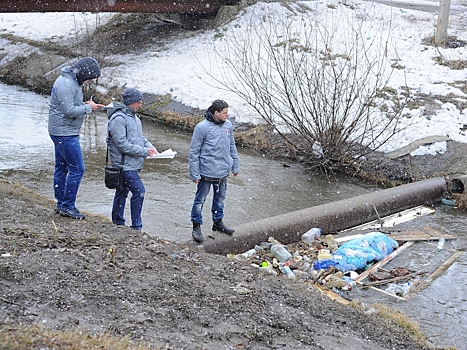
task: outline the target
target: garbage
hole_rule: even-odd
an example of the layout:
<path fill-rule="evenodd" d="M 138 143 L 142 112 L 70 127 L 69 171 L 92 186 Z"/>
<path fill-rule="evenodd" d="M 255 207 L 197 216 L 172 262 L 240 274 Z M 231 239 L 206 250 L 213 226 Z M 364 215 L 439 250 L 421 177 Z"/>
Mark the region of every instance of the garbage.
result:
<path fill-rule="evenodd" d="M 349 291 L 356 287 L 356 281 L 352 279 L 349 277 L 344 276 L 343 279 L 346 283 L 346 285 L 342 287 L 342 290 Z"/>
<path fill-rule="evenodd" d="M 318 260 L 328 260 L 332 259 L 332 255 L 330 254 L 330 250 L 326 249 L 320 249 L 318 253 Z"/>
<path fill-rule="evenodd" d="M 393 294 L 400 297 L 404 297 L 409 293 L 412 282 L 408 281 L 404 283 L 397 283 L 399 284 L 394 283 L 388 284 L 385 290 L 387 292 Z"/>
<path fill-rule="evenodd" d="M 429 279 L 420 280 L 428 272 L 416 272 L 404 267 L 396 267 L 391 270 L 385 270 L 379 262 L 390 254 L 394 257 L 413 243 L 413 237 L 417 238 L 418 231 L 407 234 L 396 234 L 391 237 L 407 237 L 412 240 L 405 243 L 398 252 L 393 251 L 400 247 L 396 240 L 379 231 L 345 237 L 347 241 L 338 238 L 339 243 L 345 241 L 337 249 L 334 254 L 328 248 L 333 248 L 334 235 L 321 236 L 321 230 L 316 228 L 320 235 L 310 245 L 302 240 L 288 245 L 284 245 L 272 237 L 268 237 L 268 242 L 262 242 L 254 248 L 240 254 L 229 256 L 235 260 L 246 263 L 266 273 L 297 281 L 307 281 L 316 284 L 325 289 L 334 291 L 344 297 L 358 286 L 360 289 L 375 288 L 385 286 L 391 294 L 401 296 L 406 299 L 409 294 L 424 287 Z M 444 240 L 440 239 L 438 243 L 441 250 L 444 245 Z M 439 233 L 430 231 L 431 236 L 440 237 Z M 424 230 L 421 240 L 427 240 Z M 363 283 L 365 278 L 370 280 Z"/>
<path fill-rule="evenodd" d="M 280 244 L 273 244 L 270 249 L 271 253 L 279 262 L 283 263 L 291 259 L 292 258 L 292 254 L 288 251 L 286 247 Z"/>
<path fill-rule="evenodd" d="M 439 252 L 444 248 L 445 240 L 444 238 L 440 238 L 438 242 L 437 249 L 438 253 Z"/>
<path fill-rule="evenodd" d="M 311 228 L 310 230 L 304 233 L 301 237 L 302 242 L 306 243 L 306 244 L 310 245 L 321 236 L 321 232 L 322 232 L 321 228 Z"/>
<path fill-rule="evenodd" d="M 444 198 L 443 197 L 440 201 L 440 203 L 445 205 L 452 206 L 454 207 L 456 204 L 457 203 L 453 200 L 448 199 Z"/>
<path fill-rule="evenodd" d="M 313 268 L 316 270 L 322 269 L 326 269 L 331 266 L 335 266 L 337 262 L 331 259 L 327 259 L 325 260 L 318 260 L 313 263 Z"/>
<path fill-rule="evenodd" d="M 235 255 L 234 258 L 239 261 L 245 261 L 249 259 L 254 256 L 255 252 L 256 254 L 256 249 L 252 248 L 254 249 L 251 249 L 246 252 L 239 254 Z"/>
<path fill-rule="evenodd" d="M 289 266 L 283 264 L 279 264 L 279 268 L 287 278 L 293 279 L 297 277 L 295 275 L 292 271 Z"/>
<path fill-rule="evenodd" d="M 380 232 L 372 232 L 351 240 L 342 244 L 333 256 L 333 260 L 336 262 L 335 266 L 340 270 L 344 272 L 362 270 L 371 262 L 375 261 L 379 261 L 399 247 L 398 243 L 391 238 Z"/>
<path fill-rule="evenodd" d="M 279 275 L 278 274 L 272 265 L 267 262 L 268 261 L 263 261 L 260 266 L 259 269 L 264 272 L 275 275 Z"/>
<path fill-rule="evenodd" d="M 333 235 L 326 235 L 325 240 L 325 242 L 327 246 L 330 251 L 330 252 L 334 253 L 338 248 L 338 244 L 336 240 L 334 239 Z"/>

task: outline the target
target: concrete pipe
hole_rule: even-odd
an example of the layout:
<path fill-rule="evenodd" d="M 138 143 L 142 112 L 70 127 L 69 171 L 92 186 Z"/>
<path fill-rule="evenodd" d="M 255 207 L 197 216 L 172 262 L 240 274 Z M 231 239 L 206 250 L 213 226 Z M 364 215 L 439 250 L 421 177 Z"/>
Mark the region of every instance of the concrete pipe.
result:
<path fill-rule="evenodd" d="M 456 193 L 460 194 L 464 193 L 466 188 L 467 188 L 467 175 L 460 175 L 452 178 L 449 183 L 449 191 L 452 193 Z"/>
<path fill-rule="evenodd" d="M 266 241 L 270 236 L 285 244 L 297 242 L 301 239 L 301 235 L 313 227 L 321 227 L 324 234 L 349 228 L 407 209 L 421 205 L 430 205 L 439 201 L 447 192 L 446 179 L 438 177 L 378 191 L 338 201 L 275 216 L 237 226 L 233 236 L 222 235 L 214 240 L 205 241 L 204 248 L 206 252 L 215 254 L 242 253 L 252 248 L 261 242 Z"/>

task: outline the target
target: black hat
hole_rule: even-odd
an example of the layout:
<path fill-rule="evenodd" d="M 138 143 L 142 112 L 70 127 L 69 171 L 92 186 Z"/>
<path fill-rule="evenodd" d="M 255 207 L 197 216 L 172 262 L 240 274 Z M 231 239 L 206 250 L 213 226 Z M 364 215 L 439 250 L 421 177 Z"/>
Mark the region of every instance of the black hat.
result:
<path fill-rule="evenodd" d="M 86 57 L 79 60 L 73 67 L 73 71 L 76 75 L 77 80 L 79 85 L 82 85 L 85 81 L 97 78 L 101 75 L 99 66 L 97 62 L 94 58 Z"/>

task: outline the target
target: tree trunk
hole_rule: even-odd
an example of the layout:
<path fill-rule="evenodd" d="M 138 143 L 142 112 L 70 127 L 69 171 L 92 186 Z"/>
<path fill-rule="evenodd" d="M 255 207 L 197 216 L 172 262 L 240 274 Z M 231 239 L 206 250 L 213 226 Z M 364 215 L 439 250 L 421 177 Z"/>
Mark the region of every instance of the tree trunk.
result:
<path fill-rule="evenodd" d="M 444 45 L 447 41 L 447 31 L 449 18 L 450 6 L 451 0 L 440 0 L 440 4 L 438 18 L 436 31 L 435 36 L 435 45 Z"/>

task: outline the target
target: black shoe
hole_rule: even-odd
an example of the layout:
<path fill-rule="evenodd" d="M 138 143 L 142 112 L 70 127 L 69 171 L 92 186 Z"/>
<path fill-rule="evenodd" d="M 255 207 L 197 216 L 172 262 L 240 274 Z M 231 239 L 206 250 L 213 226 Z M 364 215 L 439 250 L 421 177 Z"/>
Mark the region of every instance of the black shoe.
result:
<path fill-rule="evenodd" d="M 60 214 L 60 210 L 62 210 L 62 206 L 57 204 L 55 208 L 54 207 L 54 211 L 56 214 Z"/>
<path fill-rule="evenodd" d="M 232 235 L 235 231 L 235 230 L 224 225 L 221 218 L 221 220 L 216 221 L 213 223 L 212 230 L 215 231 L 219 231 L 227 234 L 228 235 Z"/>
<path fill-rule="evenodd" d="M 63 209 L 63 208 L 59 210 L 59 213 L 61 216 L 68 217 L 75 219 L 85 219 L 85 215 L 81 214 L 78 210 L 79 209 L 74 208 L 68 209 Z"/>
<path fill-rule="evenodd" d="M 203 237 L 200 224 L 198 223 L 193 222 L 193 229 L 192 234 L 193 240 L 199 243 L 200 243 L 204 241 L 204 237 Z"/>

